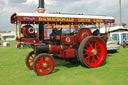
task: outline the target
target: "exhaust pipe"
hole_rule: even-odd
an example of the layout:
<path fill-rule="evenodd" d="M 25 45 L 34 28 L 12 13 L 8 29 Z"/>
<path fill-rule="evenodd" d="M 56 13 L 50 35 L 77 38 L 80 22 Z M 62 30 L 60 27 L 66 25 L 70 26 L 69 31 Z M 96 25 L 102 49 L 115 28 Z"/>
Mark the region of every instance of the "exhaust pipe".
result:
<path fill-rule="evenodd" d="M 45 11 L 44 4 L 44 0 L 39 0 L 39 5 L 37 11 L 39 13 L 44 13 Z"/>
<path fill-rule="evenodd" d="M 39 25 L 39 39 L 42 43 L 44 40 L 44 25 L 45 24 L 41 23 Z M 45 11 L 44 4 L 44 0 L 39 0 L 39 5 L 37 11 L 39 13 L 44 13 Z"/>
<path fill-rule="evenodd" d="M 44 8 L 44 0 L 39 0 L 39 7 L 37 8 Z"/>

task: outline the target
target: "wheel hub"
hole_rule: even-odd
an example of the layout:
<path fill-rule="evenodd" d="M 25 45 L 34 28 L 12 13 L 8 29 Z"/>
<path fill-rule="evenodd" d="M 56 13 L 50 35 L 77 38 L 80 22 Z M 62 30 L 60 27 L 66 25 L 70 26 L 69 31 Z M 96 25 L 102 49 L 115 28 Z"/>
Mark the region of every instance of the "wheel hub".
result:
<path fill-rule="evenodd" d="M 92 55 L 96 55 L 97 54 L 97 50 L 95 49 L 92 50 Z"/>
<path fill-rule="evenodd" d="M 47 65 L 46 63 L 45 63 L 43 63 L 43 67 L 45 67 L 46 69 Z"/>

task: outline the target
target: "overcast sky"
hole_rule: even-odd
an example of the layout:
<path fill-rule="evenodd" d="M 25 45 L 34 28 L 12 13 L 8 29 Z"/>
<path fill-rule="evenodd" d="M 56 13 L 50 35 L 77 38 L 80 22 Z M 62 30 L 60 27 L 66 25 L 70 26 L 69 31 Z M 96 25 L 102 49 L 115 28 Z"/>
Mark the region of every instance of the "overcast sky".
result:
<path fill-rule="evenodd" d="M 64 13 L 73 13 L 77 14 L 82 13 L 86 14 L 101 15 L 114 16 L 116 20 L 116 23 L 119 23 L 119 0 L 45 0 L 45 7 L 48 13 L 56 12 L 56 11 Z M 13 13 L 20 12 L 36 12 L 38 5 L 38 0 L 0 0 L 0 31 L 10 31 L 14 30 L 14 26 L 10 24 L 10 17 Z M 122 8 L 123 22 L 128 24 L 128 0 L 122 0 Z"/>

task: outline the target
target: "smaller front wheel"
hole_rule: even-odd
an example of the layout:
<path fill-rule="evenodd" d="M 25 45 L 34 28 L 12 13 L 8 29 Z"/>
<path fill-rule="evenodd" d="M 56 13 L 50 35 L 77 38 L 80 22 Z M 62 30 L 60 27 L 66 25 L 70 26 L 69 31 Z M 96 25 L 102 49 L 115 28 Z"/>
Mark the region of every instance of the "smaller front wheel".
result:
<path fill-rule="evenodd" d="M 25 62 L 27 67 L 31 70 L 33 69 L 33 65 L 34 57 L 35 56 L 34 51 L 32 51 L 29 53 L 28 54 L 26 57 Z"/>
<path fill-rule="evenodd" d="M 46 53 L 42 53 L 38 55 L 35 59 L 33 64 L 33 68 L 35 72 L 39 75 L 45 75 L 49 74 L 53 71 L 54 67 L 55 63 L 54 65 L 54 60 L 52 56 Z"/>

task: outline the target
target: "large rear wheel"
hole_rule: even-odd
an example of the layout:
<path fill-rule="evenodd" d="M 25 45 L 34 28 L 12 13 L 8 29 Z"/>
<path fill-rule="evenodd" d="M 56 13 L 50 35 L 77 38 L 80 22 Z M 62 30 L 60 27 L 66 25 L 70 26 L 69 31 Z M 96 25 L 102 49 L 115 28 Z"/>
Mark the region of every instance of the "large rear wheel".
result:
<path fill-rule="evenodd" d="M 54 60 L 52 56 L 46 53 L 42 53 L 38 55 L 35 59 L 33 64 L 33 68 L 35 72 L 39 75 L 45 75 L 49 74 L 53 71 L 54 67 L 55 63 L 54 65 Z"/>
<path fill-rule="evenodd" d="M 78 56 L 81 63 L 85 66 L 89 67 L 89 68 L 93 67 L 97 67 L 101 65 L 102 65 L 106 58 L 106 46 L 104 42 L 100 37 L 94 36 L 90 36 L 86 38 L 81 42 L 78 52 Z"/>

